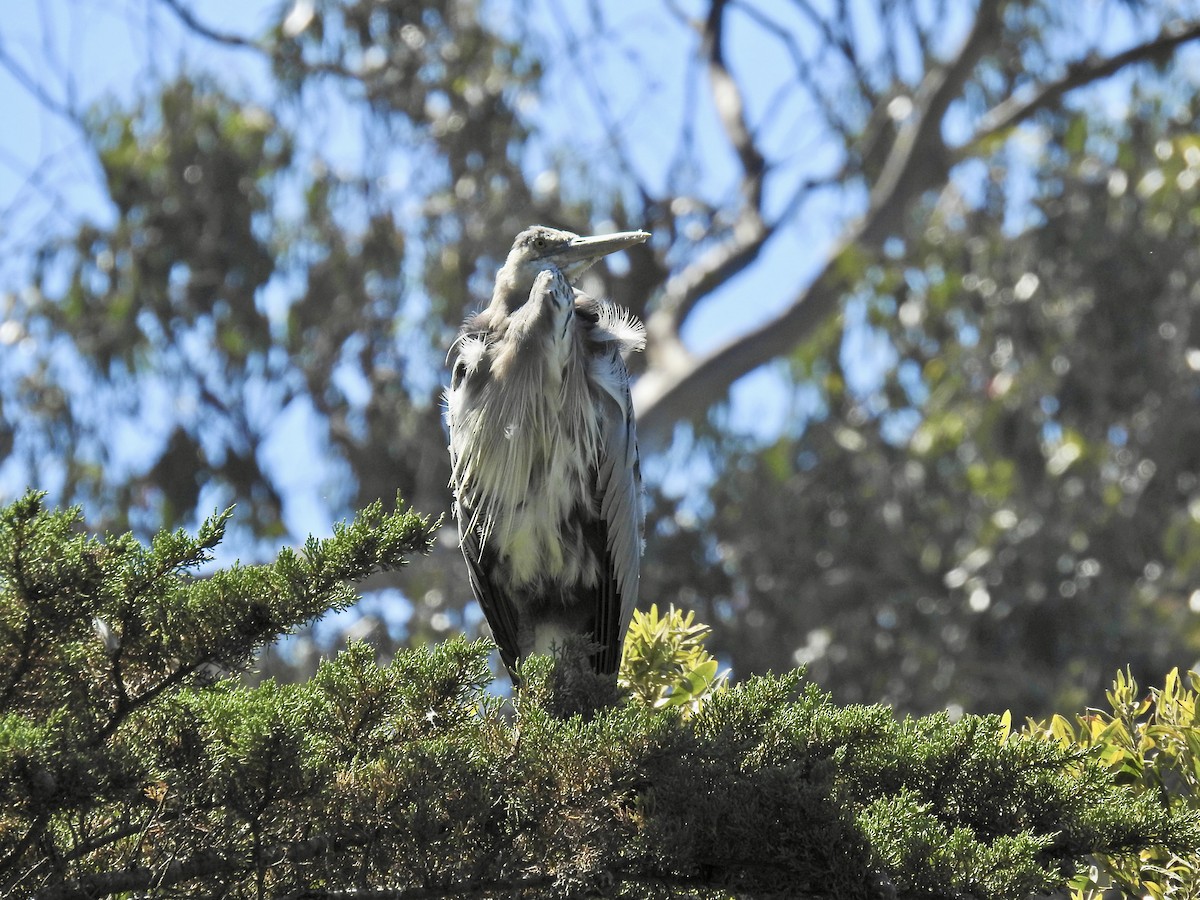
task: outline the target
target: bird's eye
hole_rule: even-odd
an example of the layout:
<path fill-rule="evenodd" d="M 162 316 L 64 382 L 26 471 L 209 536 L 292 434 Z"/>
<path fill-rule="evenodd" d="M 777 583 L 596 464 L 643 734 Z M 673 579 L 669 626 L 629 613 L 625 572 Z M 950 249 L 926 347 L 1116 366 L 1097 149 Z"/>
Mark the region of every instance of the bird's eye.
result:
<path fill-rule="evenodd" d="M 540 236 L 535 238 L 534 243 L 535 247 L 539 249 L 544 249 L 546 245 L 546 239 Z"/>

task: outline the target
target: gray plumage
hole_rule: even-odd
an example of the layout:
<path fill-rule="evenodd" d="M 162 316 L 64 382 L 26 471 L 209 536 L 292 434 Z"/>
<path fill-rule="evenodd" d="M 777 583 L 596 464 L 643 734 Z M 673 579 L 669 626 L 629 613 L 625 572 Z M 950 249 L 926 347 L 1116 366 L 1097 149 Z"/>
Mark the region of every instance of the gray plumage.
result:
<path fill-rule="evenodd" d="M 597 672 L 615 674 L 620 662 L 622 643 L 637 600 L 643 524 L 640 472 L 628 378 L 622 354 L 644 347 L 642 323 L 613 305 L 591 299 L 574 288 L 572 283 L 599 257 L 646 240 L 647 232 L 630 232 L 588 238 L 538 225 L 519 234 L 497 278 L 490 305 L 465 323 L 452 348 L 452 380 L 446 398 L 455 510 L 471 583 L 511 674 L 519 660 L 534 652 L 547 652 L 567 634 L 588 636 L 599 648 L 591 663 Z"/>

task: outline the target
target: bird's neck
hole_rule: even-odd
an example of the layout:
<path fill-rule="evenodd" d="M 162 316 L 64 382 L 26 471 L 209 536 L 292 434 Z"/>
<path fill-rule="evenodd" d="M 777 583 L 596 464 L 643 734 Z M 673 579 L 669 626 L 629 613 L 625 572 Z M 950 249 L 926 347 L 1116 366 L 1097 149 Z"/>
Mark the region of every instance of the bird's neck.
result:
<path fill-rule="evenodd" d="M 498 290 L 488 311 L 492 319 L 495 336 L 495 371 L 498 377 L 518 368 L 544 370 L 544 376 L 557 382 L 568 360 L 575 336 L 568 326 L 574 312 L 574 292 L 561 273 L 556 273 L 555 283 L 548 287 L 534 278 L 517 305 L 510 311 L 498 304 L 505 303 L 504 296 Z"/>
<path fill-rule="evenodd" d="M 508 315 L 515 311 L 528 300 L 536 273 L 528 273 L 506 266 L 498 270 L 490 306 L 494 315 Z"/>

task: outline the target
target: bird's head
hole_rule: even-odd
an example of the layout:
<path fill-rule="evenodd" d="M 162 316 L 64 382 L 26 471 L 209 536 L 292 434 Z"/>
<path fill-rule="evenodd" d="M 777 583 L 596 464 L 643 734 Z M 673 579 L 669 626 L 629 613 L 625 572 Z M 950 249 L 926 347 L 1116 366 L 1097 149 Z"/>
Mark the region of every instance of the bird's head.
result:
<path fill-rule="evenodd" d="M 510 312 L 525 301 L 538 273 L 551 268 L 558 268 L 572 284 L 601 257 L 641 243 L 650 237 L 648 232 L 641 231 L 621 232 L 589 237 L 582 237 L 574 233 L 545 226 L 533 226 L 518 234 L 503 266 L 497 274 L 493 304 L 500 298 Z"/>

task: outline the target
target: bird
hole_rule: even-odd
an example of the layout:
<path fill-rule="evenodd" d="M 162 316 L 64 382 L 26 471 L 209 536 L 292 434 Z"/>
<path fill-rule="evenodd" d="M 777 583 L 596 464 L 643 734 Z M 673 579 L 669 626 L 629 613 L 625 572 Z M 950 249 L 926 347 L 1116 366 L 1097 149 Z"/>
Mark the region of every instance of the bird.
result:
<path fill-rule="evenodd" d="M 484 613 L 511 678 L 519 685 L 518 663 L 531 654 L 554 652 L 569 635 L 580 635 L 592 644 L 591 670 L 614 678 L 621 661 L 623 641 L 638 599 L 644 520 L 640 465 L 625 354 L 645 348 L 645 329 L 639 320 L 616 305 L 589 297 L 573 285 L 600 257 L 637 245 L 651 236 L 642 230 L 587 237 L 544 226 L 533 226 L 519 233 L 497 275 L 489 305 L 466 319 L 448 353 L 450 384 L 445 395 L 455 517 L 472 590 Z"/>

